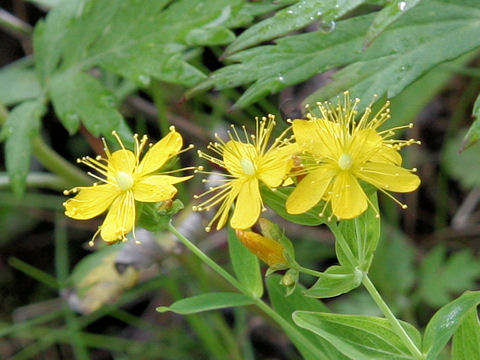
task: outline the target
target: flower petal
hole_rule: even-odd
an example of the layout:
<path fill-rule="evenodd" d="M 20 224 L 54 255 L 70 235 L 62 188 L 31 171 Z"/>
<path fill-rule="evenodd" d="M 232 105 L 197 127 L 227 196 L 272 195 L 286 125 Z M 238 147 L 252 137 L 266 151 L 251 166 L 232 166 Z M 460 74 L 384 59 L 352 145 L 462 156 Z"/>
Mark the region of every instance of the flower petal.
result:
<path fill-rule="evenodd" d="M 358 172 L 357 176 L 363 180 L 379 188 L 395 192 L 408 192 L 416 190 L 420 184 L 420 178 L 406 169 L 402 168 L 398 166 L 386 163 L 376 163 L 370 162 L 363 165 L 361 169 Z"/>
<path fill-rule="evenodd" d="M 295 137 L 296 142 L 298 145 L 301 151 L 305 151 L 309 152 L 313 154 L 317 154 L 320 152 L 318 150 L 322 148 L 322 144 L 320 140 L 319 129 L 319 122 L 322 120 L 309 120 L 295 119 L 293 122 L 292 127 Z"/>
<path fill-rule="evenodd" d="M 252 144 L 231 140 L 226 143 L 224 149 L 223 156 L 223 160 L 225 169 L 233 175 L 239 177 L 246 177 L 245 171 L 242 166 L 242 159 L 249 160 L 254 169 L 256 165 L 255 163 L 257 156 L 256 149 Z"/>
<path fill-rule="evenodd" d="M 133 229 L 135 222 L 135 203 L 133 195 L 131 191 L 123 192 L 123 193 L 114 200 L 102 225 L 100 234 L 104 241 L 108 243 L 114 243 L 120 241 L 125 240 L 125 235 Z"/>
<path fill-rule="evenodd" d="M 298 152 L 298 144 L 290 144 L 267 152 L 261 159 L 258 171 L 259 179 L 269 187 L 278 187 L 282 182 L 293 165 L 292 155 Z"/>
<path fill-rule="evenodd" d="M 259 217 L 262 205 L 258 181 L 256 178 L 252 178 L 241 185 L 237 200 L 235 204 L 234 212 L 230 222 L 231 227 L 235 229 L 246 229 L 254 225 Z"/>
<path fill-rule="evenodd" d="M 108 179 L 112 181 L 116 182 L 115 178 L 118 171 L 122 171 L 128 174 L 132 174 L 136 165 L 136 159 L 134 153 L 129 150 L 122 149 L 117 151 L 113 152 L 108 160 Z"/>
<path fill-rule="evenodd" d="M 211 222 L 212 224 L 218 216 L 219 218 L 216 227 L 217 230 L 220 230 L 224 226 L 227 221 L 230 210 L 233 203 L 237 197 L 241 188 L 242 181 L 236 180 L 231 181 L 231 187 L 229 192 L 225 199 L 221 204 Z"/>
<path fill-rule="evenodd" d="M 81 187 L 79 193 L 74 197 L 69 199 L 64 203 L 65 209 L 65 215 L 72 218 L 81 220 L 90 219 L 102 213 L 110 206 L 113 201 L 121 192 L 115 187 L 109 184 L 99 185 L 88 187 Z"/>
<path fill-rule="evenodd" d="M 170 158 L 179 152 L 183 144 L 182 136 L 178 132 L 171 130 L 168 134 L 149 149 L 140 163 L 136 172 L 137 176 L 142 176 L 153 172 L 161 168 L 166 162 Z"/>
<path fill-rule="evenodd" d="M 400 166 L 402 163 L 402 157 L 399 152 L 395 149 L 389 146 L 383 145 L 380 150 L 369 159 L 371 162 L 378 163 L 390 163 L 394 165 Z"/>
<path fill-rule="evenodd" d="M 133 188 L 133 192 L 135 200 L 143 202 L 155 202 L 164 201 L 172 198 L 178 190 L 172 185 L 189 179 L 193 176 L 180 177 L 161 175 L 151 175 L 139 179 L 135 184 Z"/>
<path fill-rule="evenodd" d="M 309 210 L 317 204 L 322 198 L 335 174 L 335 171 L 329 167 L 323 166 L 311 172 L 302 179 L 288 198 L 286 202 L 286 209 L 289 214 L 300 214 Z"/>
<path fill-rule="evenodd" d="M 341 219 L 351 219 L 363 213 L 368 207 L 367 197 L 357 180 L 349 171 L 342 171 L 336 177 L 332 187 L 332 194 L 331 199 L 332 211 L 334 215 Z"/>
<path fill-rule="evenodd" d="M 356 164 L 362 164 L 367 161 L 373 156 L 383 149 L 383 140 L 381 136 L 377 134 L 375 130 L 367 128 L 356 131 L 352 137 L 351 142 L 346 150 L 347 153 L 354 157 Z"/>

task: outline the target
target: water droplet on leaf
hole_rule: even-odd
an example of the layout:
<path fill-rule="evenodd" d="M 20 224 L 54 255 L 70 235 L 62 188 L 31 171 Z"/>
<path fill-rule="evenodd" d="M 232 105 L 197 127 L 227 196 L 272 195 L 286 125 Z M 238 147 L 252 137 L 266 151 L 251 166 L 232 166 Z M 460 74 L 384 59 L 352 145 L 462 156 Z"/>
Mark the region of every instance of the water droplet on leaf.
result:
<path fill-rule="evenodd" d="M 405 11 L 407 6 L 407 5 L 406 1 L 400 1 L 398 4 L 398 9 L 401 11 Z"/>
<path fill-rule="evenodd" d="M 326 22 L 320 21 L 319 26 L 320 30 L 327 33 L 331 32 L 335 30 L 336 24 L 334 20 Z"/>
<path fill-rule="evenodd" d="M 147 75 L 143 74 L 141 74 L 138 76 L 138 80 L 141 85 L 145 86 L 149 86 L 151 82 L 151 78 Z"/>

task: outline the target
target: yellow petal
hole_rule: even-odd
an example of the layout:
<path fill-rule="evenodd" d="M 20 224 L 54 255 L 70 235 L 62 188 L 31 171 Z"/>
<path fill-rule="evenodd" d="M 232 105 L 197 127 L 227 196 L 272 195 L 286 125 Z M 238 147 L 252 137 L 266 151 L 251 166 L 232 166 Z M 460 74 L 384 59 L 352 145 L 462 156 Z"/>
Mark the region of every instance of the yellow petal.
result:
<path fill-rule="evenodd" d="M 298 144 L 291 144 L 278 148 L 268 152 L 261 159 L 258 171 L 260 180 L 268 186 L 271 187 L 276 187 L 280 185 L 293 165 L 292 155 L 298 152 Z"/>
<path fill-rule="evenodd" d="M 172 130 L 164 137 L 149 149 L 145 155 L 140 163 L 136 173 L 140 176 L 151 173 L 161 168 L 166 162 L 170 158 L 179 152 L 183 144 L 183 140 L 180 134 L 176 131 Z"/>
<path fill-rule="evenodd" d="M 300 214 L 309 210 L 317 204 L 322 198 L 336 172 L 329 167 L 324 166 L 313 171 L 300 181 L 292 193 L 291 193 L 286 202 L 286 209 L 289 214 Z"/>
<path fill-rule="evenodd" d="M 164 201 L 172 198 L 178 190 L 172 185 L 189 179 L 193 176 L 179 177 L 163 175 L 152 175 L 150 176 L 146 176 L 136 181 L 133 190 L 135 200 L 143 202 L 155 202 Z"/>
<path fill-rule="evenodd" d="M 231 181 L 231 188 L 228 194 L 225 199 L 221 204 L 217 211 L 215 216 L 212 220 L 212 223 L 219 215 L 219 219 L 217 223 L 216 229 L 219 230 L 226 224 L 228 217 L 229 213 L 233 203 L 237 197 L 240 191 L 241 187 L 242 181 L 236 180 Z"/>
<path fill-rule="evenodd" d="M 82 187 L 77 195 L 64 203 L 66 215 L 72 218 L 82 220 L 92 218 L 104 212 L 110 205 L 113 201 L 120 193 L 119 189 L 109 184 L 104 185 L 100 185 L 88 187 Z"/>
<path fill-rule="evenodd" d="M 108 179 L 112 181 L 116 182 L 115 178 L 119 170 L 128 174 L 132 174 L 136 165 L 136 161 L 134 153 L 129 150 L 124 149 L 113 152 L 108 160 Z"/>
<path fill-rule="evenodd" d="M 351 142 L 346 152 L 353 157 L 356 164 L 362 164 L 367 161 L 371 159 L 372 156 L 382 149 L 383 140 L 380 135 L 377 134 L 375 130 L 371 129 L 361 129 L 363 130 L 356 131 L 352 137 Z"/>
<path fill-rule="evenodd" d="M 379 188 L 395 192 L 409 192 L 417 189 L 420 184 L 420 178 L 416 175 L 405 169 L 391 164 L 383 163 L 376 163 L 370 162 L 363 165 L 362 167 L 358 172 L 357 176 L 363 180 Z"/>
<path fill-rule="evenodd" d="M 258 182 L 257 178 L 253 178 L 241 185 L 237 200 L 235 204 L 234 212 L 230 222 L 231 227 L 235 229 L 246 229 L 254 225 L 259 217 L 261 209 L 261 199 Z"/>
<path fill-rule="evenodd" d="M 351 219 L 361 214 L 367 209 L 368 205 L 367 198 L 363 190 L 357 180 L 350 172 L 345 171 L 339 173 L 335 179 L 332 188 L 331 202 L 333 214 L 341 219 Z"/>
<path fill-rule="evenodd" d="M 383 145 L 377 153 L 372 156 L 369 160 L 372 162 L 377 163 L 390 163 L 394 165 L 400 166 L 402 163 L 402 157 L 399 152 L 395 149 L 391 147 L 384 145 Z"/>
<path fill-rule="evenodd" d="M 125 235 L 133 229 L 135 222 L 135 203 L 133 195 L 131 191 L 128 191 L 123 193 L 114 200 L 102 225 L 100 234 L 104 241 L 108 243 L 114 243 L 125 239 Z"/>
<path fill-rule="evenodd" d="M 226 143 L 224 148 L 223 159 L 224 165 L 226 170 L 232 174 L 238 177 L 243 177 L 247 176 L 246 172 L 248 173 L 250 169 L 256 172 L 256 165 L 257 153 L 253 145 L 231 140 Z"/>
<path fill-rule="evenodd" d="M 297 119 L 293 121 L 292 127 L 295 137 L 295 139 L 301 151 L 306 151 L 315 154 L 319 154 L 319 149 L 323 148 L 322 147 L 322 143 L 320 141 L 320 137 L 318 125 L 319 120 L 307 120 Z"/>

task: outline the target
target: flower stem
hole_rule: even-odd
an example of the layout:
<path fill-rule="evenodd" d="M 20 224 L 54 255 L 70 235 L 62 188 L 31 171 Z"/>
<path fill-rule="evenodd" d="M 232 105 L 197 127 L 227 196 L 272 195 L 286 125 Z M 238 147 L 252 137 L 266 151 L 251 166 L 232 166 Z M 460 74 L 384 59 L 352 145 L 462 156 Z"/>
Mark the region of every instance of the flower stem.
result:
<path fill-rule="evenodd" d="M 272 319 L 287 332 L 292 339 L 297 341 L 297 344 L 300 343 L 311 353 L 314 358 L 324 360 L 328 360 L 327 359 L 321 350 L 317 349 L 315 345 L 310 342 L 298 329 L 279 314 L 262 300 L 252 296 L 249 292 L 245 290 L 238 280 L 237 280 L 214 261 L 175 228 L 171 222 L 168 224 L 168 230 L 174 235 L 190 250 L 213 270 L 246 296 L 250 297 L 254 301 L 255 305 Z"/>
<path fill-rule="evenodd" d="M 401 339 L 405 345 L 415 357 L 416 359 L 421 360 L 425 358 L 401 325 L 381 296 L 369 278 L 367 274 L 365 274 L 362 281 L 363 284 L 369 293 L 370 295 L 387 319 L 392 327 L 392 329 Z"/>
<path fill-rule="evenodd" d="M 328 222 L 327 224 L 330 229 L 334 235 L 335 237 L 335 241 L 338 242 L 339 246 L 340 246 L 351 265 L 351 266 L 355 267 L 359 265 L 359 261 L 358 260 L 352 252 L 344 237 L 339 228 L 335 222 Z"/>
<path fill-rule="evenodd" d="M 306 268 L 302 266 L 298 265 L 297 271 L 314 276 L 319 278 L 323 276 L 323 273 L 322 273 L 318 271 Z"/>
<path fill-rule="evenodd" d="M 46 144 L 40 136 L 37 136 L 33 141 L 32 146 L 34 155 L 46 169 L 60 176 L 72 184 L 72 186 L 77 185 L 86 185 L 91 182 L 88 176 L 87 176 L 76 167 L 67 161 Z"/>

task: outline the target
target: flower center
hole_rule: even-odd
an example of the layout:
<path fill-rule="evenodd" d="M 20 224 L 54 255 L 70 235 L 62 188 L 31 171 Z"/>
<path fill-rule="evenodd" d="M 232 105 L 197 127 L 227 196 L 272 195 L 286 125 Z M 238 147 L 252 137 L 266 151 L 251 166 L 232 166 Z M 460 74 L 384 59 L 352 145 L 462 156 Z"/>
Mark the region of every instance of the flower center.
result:
<path fill-rule="evenodd" d="M 350 169 L 353 163 L 353 161 L 352 157 L 348 154 L 343 153 L 340 157 L 338 161 L 338 165 L 342 170 L 346 170 Z"/>
<path fill-rule="evenodd" d="M 244 157 L 240 159 L 240 164 L 244 173 L 245 174 L 250 176 L 255 175 L 256 171 L 255 167 L 253 163 L 250 159 Z"/>
<path fill-rule="evenodd" d="M 132 175 L 122 171 L 117 171 L 116 176 L 116 181 L 119 188 L 123 191 L 128 190 L 133 187 L 134 183 L 134 180 Z"/>

